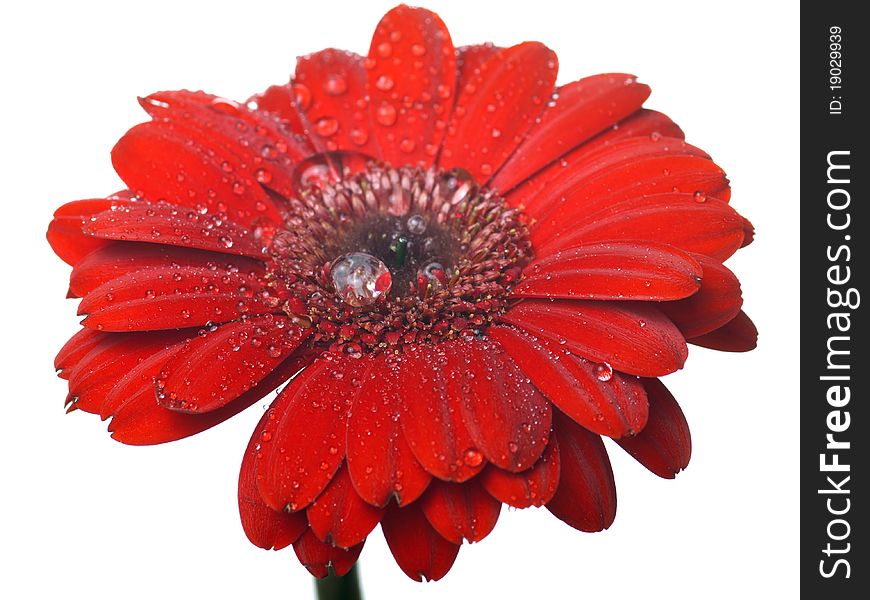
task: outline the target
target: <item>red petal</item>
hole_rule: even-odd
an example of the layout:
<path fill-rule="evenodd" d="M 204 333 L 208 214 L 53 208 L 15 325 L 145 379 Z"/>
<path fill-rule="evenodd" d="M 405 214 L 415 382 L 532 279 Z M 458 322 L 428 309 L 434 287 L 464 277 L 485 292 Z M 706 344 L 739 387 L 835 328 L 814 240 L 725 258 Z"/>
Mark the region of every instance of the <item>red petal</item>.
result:
<path fill-rule="evenodd" d="M 436 532 L 429 523 L 416 502 L 404 508 L 391 507 L 386 512 L 382 521 L 382 531 L 389 547 L 398 565 L 406 575 L 416 581 L 441 579 L 451 569 L 459 550 L 459 545 L 449 542 Z"/>
<path fill-rule="evenodd" d="M 666 193 L 639 197 L 618 203 L 584 217 L 585 225 L 577 225 L 547 238 L 542 238 L 536 249 L 541 255 L 557 253 L 581 244 L 602 241 L 627 240 L 641 240 L 658 242 L 671 245 L 688 252 L 707 255 L 722 261 L 732 255 L 741 245 L 743 238 L 740 215 L 722 201 L 710 199 L 703 203 L 696 202 L 693 194 L 677 193 Z"/>
<path fill-rule="evenodd" d="M 466 84 L 475 80 L 480 74 L 481 67 L 494 56 L 503 50 L 503 48 L 498 47 L 488 42 L 488 43 L 463 46 L 456 49 L 457 59 L 458 83 L 457 87 L 461 90 Z"/>
<path fill-rule="evenodd" d="M 102 212 L 90 218 L 84 228 L 85 233 L 99 238 L 126 241 L 148 242 L 199 249 L 258 258 L 262 257 L 265 242 L 261 240 L 257 230 L 251 231 L 228 220 L 221 214 L 201 214 L 189 208 L 165 203 L 150 204 L 138 202 Z"/>
<path fill-rule="evenodd" d="M 432 526 L 442 537 L 455 544 L 460 545 L 464 538 L 473 543 L 484 539 L 495 527 L 501 508 L 501 503 L 489 494 L 476 479 L 462 484 L 435 481 L 429 488 L 420 502 L 421 509 Z"/>
<path fill-rule="evenodd" d="M 152 355 L 176 344 L 194 333 L 189 331 L 180 331 L 108 336 L 79 361 L 71 371 L 69 385 L 73 408 L 80 409 L 90 413 L 98 413 L 106 397 L 118 381 L 141 362 Z"/>
<path fill-rule="evenodd" d="M 635 76 L 616 73 L 591 76 L 560 87 L 556 90 L 556 94 L 527 137 L 493 180 L 492 187 L 506 192 L 548 164 L 639 109 L 651 92 L 647 85 L 638 83 Z"/>
<path fill-rule="evenodd" d="M 636 375 L 647 376 L 665 375 L 682 367 L 688 354 L 686 343 L 679 330 L 656 309 L 641 303 L 620 303 L 589 301 L 551 301 L 527 299 L 512 308 L 500 319 L 517 326 L 536 336 L 560 343 L 573 353 L 599 363 L 608 363 L 613 369 Z"/>
<path fill-rule="evenodd" d="M 480 71 L 466 81 L 460 89 L 439 162 L 442 169 L 460 168 L 466 170 L 480 183 L 486 182 L 512 154 L 543 110 L 551 96 L 557 73 L 557 56 L 544 45 L 536 42 L 526 42 L 506 49 L 500 50 L 480 66 Z"/>
<path fill-rule="evenodd" d="M 697 292 L 702 271 L 698 263 L 687 254 L 672 246 L 648 242 L 609 242 L 581 245 L 553 255 L 545 255 L 524 269 L 522 281 L 512 291 L 513 296 L 568 298 L 603 300 L 674 300 L 684 298 Z"/>
<path fill-rule="evenodd" d="M 442 346 L 434 347 L 428 346 L 410 347 L 403 352 L 399 369 L 399 389 L 401 393 L 401 425 L 412 452 L 422 466 L 431 474 L 442 479 L 462 482 L 476 475 L 485 465 L 482 453 L 476 446 L 455 403 L 456 398 L 447 386 L 453 374 Z"/>
<path fill-rule="evenodd" d="M 244 176 L 254 187 L 259 183 L 285 196 L 293 194 L 292 179 L 293 166 L 312 153 L 312 149 L 307 140 L 297 135 L 263 112 L 250 110 L 243 104 L 201 92 L 179 91 L 169 91 L 153 94 L 140 102 L 146 111 L 156 119 L 168 121 L 204 149 L 218 153 L 224 177 L 231 176 L 224 161 L 229 161 L 235 177 Z M 258 212 L 274 220 L 278 216 L 269 205 L 265 210 L 258 206 Z M 232 202 L 224 197 L 223 202 Z M 261 194 L 254 192 L 262 200 Z M 238 189 L 233 192 L 238 196 Z"/>
<path fill-rule="evenodd" d="M 476 446 L 489 461 L 501 468 L 516 472 L 530 468 L 542 454 L 547 443 L 551 421 L 550 404 L 530 382 L 517 365 L 499 345 L 489 340 L 475 340 L 469 341 L 454 340 L 442 344 L 449 372 L 448 389 L 462 416 L 468 431 Z"/>
<path fill-rule="evenodd" d="M 401 363 L 390 361 L 387 354 L 371 355 L 369 368 L 365 377 L 360 383 L 361 391 L 348 418 L 347 439 L 347 461 L 349 473 L 355 489 L 367 503 L 377 506 L 383 506 L 394 496 L 400 506 L 413 502 L 424 492 L 431 478 L 414 456 L 402 430 L 401 421 L 401 402 L 402 394 L 398 376 Z"/>
<path fill-rule="evenodd" d="M 322 541 L 343 548 L 349 548 L 363 542 L 380 520 L 384 509 L 375 507 L 363 500 L 356 492 L 352 484 L 347 468 L 341 468 L 329 484 L 315 501 L 306 510 L 311 529 Z"/>
<path fill-rule="evenodd" d="M 293 88 L 304 95 L 305 103 L 304 111 L 310 136 L 320 151 L 351 150 L 379 159 L 381 154 L 373 133 L 368 108 L 368 99 L 366 95 L 367 74 L 363 65 L 364 59 L 355 53 L 332 49 L 328 49 L 298 58 Z M 303 92 L 299 86 L 305 87 Z"/>
<path fill-rule="evenodd" d="M 672 302 L 664 302 L 658 305 L 659 309 L 674 322 L 686 338 L 697 337 L 715 330 L 732 320 L 740 311 L 742 304 L 742 296 L 739 282 L 734 274 L 717 260 L 701 255 L 693 256 L 703 267 L 703 278 L 699 292 L 690 297 Z"/>
<path fill-rule="evenodd" d="M 170 329 L 199 326 L 214 322 L 224 322 L 242 317 L 281 312 L 281 298 L 264 284 L 264 269 L 259 266 L 246 272 L 239 271 L 234 267 L 227 268 L 214 265 L 210 267 L 187 267 L 169 266 L 153 267 L 123 275 L 100 286 L 87 295 L 79 305 L 78 314 L 89 314 L 82 323 L 88 327 L 110 331 Z"/>
<path fill-rule="evenodd" d="M 123 443 L 133 445 L 151 445 L 177 440 L 203 431 L 226 420 L 264 397 L 310 362 L 313 357 L 308 353 L 297 354 L 283 362 L 255 387 L 220 409 L 205 414 L 194 414 L 182 413 L 164 408 L 157 403 L 154 390 L 158 372 L 166 360 L 183 347 L 183 343 L 176 347 L 170 348 L 165 355 L 156 355 L 140 364 L 119 382 L 106 399 L 102 411 L 104 415 L 113 414 L 113 419 L 109 428 L 113 438 Z"/>
<path fill-rule="evenodd" d="M 588 142 L 580 146 L 569 154 L 566 159 L 578 156 L 584 152 L 594 151 L 602 146 L 610 145 L 618 141 L 634 137 L 667 138 L 684 139 L 685 135 L 678 125 L 671 120 L 668 116 L 656 111 L 642 108 L 610 128 L 604 131 Z"/>
<path fill-rule="evenodd" d="M 624 375 L 604 365 L 598 365 L 572 355 L 558 345 L 545 339 L 536 339 L 522 332 L 509 327 L 491 327 L 488 334 L 498 341 L 536 385 L 560 410 L 591 431 L 614 438 L 639 431 L 644 427 L 648 414 L 645 393 L 637 378 Z"/>
<path fill-rule="evenodd" d="M 683 131 L 665 115 L 654 111 L 644 109 L 639 111 L 566 154 L 561 159 L 546 166 L 532 178 L 526 180 L 518 189 L 504 190 L 508 204 L 528 206 L 529 213 L 534 215 L 538 204 L 536 199 L 543 199 L 542 191 L 553 187 L 575 174 L 577 166 L 585 164 L 591 158 L 599 156 L 611 147 L 632 138 L 644 138 L 648 140 L 658 140 L 665 138 L 684 139 Z M 632 143 L 642 143 L 644 139 L 634 139 Z M 560 196 L 547 193 L 552 199 Z"/>
<path fill-rule="evenodd" d="M 549 502 L 555 493 L 559 480 L 560 467 L 558 443 L 555 435 L 551 435 L 547 448 L 542 456 L 531 469 L 518 473 L 514 473 L 500 469 L 492 465 L 486 468 L 480 476 L 480 482 L 489 494 L 498 500 L 516 508 L 540 507 Z"/>
<path fill-rule="evenodd" d="M 301 136 L 305 135 L 307 126 L 302 123 L 300 109 L 300 100 L 306 100 L 310 102 L 310 91 L 303 85 L 301 90 L 296 85 L 288 83 L 284 85 L 272 85 L 265 92 L 255 95 L 249 100 L 257 106 L 257 112 L 265 112 L 271 117 L 277 119 L 290 131 Z"/>
<path fill-rule="evenodd" d="M 253 168 L 215 141 L 197 139 L 191 131 L 164 121 L 154 121 L 138 125 L 127 132 L 111 151 L 114 168 L 130 189 L 135 190 L 151 201 L 166 201 L 200 211 L 224 212 L 237 223 L 253 226 L 256 222 L 265 219 L 276 224 L 282 222 L 280 213 L 252 174 Z"/>
<path fill-rule="evenodd" d="M 157 382 L 157 397 L 160 404 L 169 409 L 193 413 L 205 413 L 222 407 L 255 386 L 296 349 L 309 336 L 310 332 L 290 325 L 288 318 L 270 315 L 224 324 L 185 344 L 184 349 L 166 363 Z"/>
<path fill-rule="evenodd" d="M 691 438 L 688 424 L 677 402 L 664 385 L 657 379 L 645 379 L 643 383 L 650 401 L 650 416 L 647 425 L 639 434 L 618 439 L 618 444 L 640 463 L 652 472 L 661 477 L 671 479 L 679 472 L 687 467 L 691 456 Z"/>
<path fill-rule="evenodd" d="M 754 239 L 755 230 L 753 224 L 747 219 L 743 217 L 743 223 L 744 239 L 741 247 L 745 247 L 752 243 Z"/>
<path fill-rule="evenodd" d="M 249 272 L 262 267 L 262 263 L 248 258 L 178 247 L 136 242 L 110 242 L 89 254 L 74 266 L 70 279 L 70 288 L 77 295 L 81 297 L 103 284 L 131 272 L 151 267 L 163 267 L 167 266 L 184 267 L 189 266 L 207 268 L 220 267 L 245 272 Z"/>
<path fill-rule="evenodd" d="M 108 338 L 108 334 L 103 333 L 85 328 L 80 330 L 67 341 L 58 353 L 54 362 L 55 369 L 59 371 L 59 376 L 68 379 L 70 375 L 70 371 L 77 365 L 79 361 L 99 344 Z"/>
<path fill-rule="evenodd" d="M 241 465 L 238 489 L 239 511 L 243 528 L 249 540 L 259 548 L 279 550 L 294 542 L 306 531 L 308 525 L 304 512 L 292 513 L 275 511 L 266 506 L 259 494 L 256 483 L 256 458 L 266 420 L 268 416 L 265 412 L 253 433 L 246 450 Z"/>
<path fill-rule="evenodd" d="M 563 171 L 567 164 L 573 165 L 586 158 L 616 144 L 632 138 L 643 138 L 653 141 L 657 141 L 670 138 L 683 141 L 685 137 L 684 132 L 667 116 L 656 111 L 646 109 L 642 109 L 600 133 L 590 140 L 563 156 L 564 162 L 560 161 L 552 163 L 536 175 L 535 179 L 552 177 Z M 639 143 L 645 140 L 634 140 Z"/>
<path fill-rule="evenodd" d="M 55 211 L 54 218 L 49 225 L 46 237 L 54 252 L 63 260 L 70 265 L 74 265 L 95 250 L 105 245 L 105 241 L 85 234 L 83 230 L 89 218 L 94 215 L 118 206 L 129 204 L 131 200 L 126 197 L 116 197 L 104 199 L 82 200 L 70 202 L 63 205 Z"/>
<path fill-rule="evenodd" d="M 400 5 L 386 14 L 379 23 L 374 33 L 366 65 L 368 69 L 368 92 L 371 98 L 370 110 L 374 124 L 374 131 L 386 162 L 399 166 L 406 164 L 428 166 L 433 163 L 442 139 L 456 84 L 456 56 L 449 32 L 438 15 L 425 9 Z"/>
<path fill-rule="evenodd" d="M 280 394 L 270 410 L 271 417 L 264 431 L 264 439 L 258 459 L 258 484 L 260 492 L 267 505 L 276 510 L 286 507 L 295 512 L 309 505 L 322 491 L 332 479 L 344 459 L 346 446 L 346 415 L 359 393 L 362 374 L 360 364 L 356 359 L 334 357 L 328 354 L 302 371 Z"/>
<path fill-rule="evenodd" d="M 528 213 L 538 221 L 532 227 L 533 232 L 541 229 L 540 235 L 557 230 L 571 217 L 585 223 L 589 214 L 623 200 L 655 193 L 681 191 L 692 193 L 700 188 L 682 189 L 672 180 L 676 178 L 690 179 L 697 169 L 717 187 L 724 187 L 728 185 L 723 173 L 704 152 L 680 140 L 664 138 L 654 140 L 645 137 L 627 139 L 571 156 L 570 163 L 567 157 L 559 161 L 559 170 L 532 178 L 509 194 L 514 205 L 526 205 Z M 669 186 L 663 185 L 662 180 L 668 180 Z M 551 175 L 547 180 L 542 177 L 546 174 Z"/>
<path fill-rule="evenodd" d="M 554 414 L 554 432 L 557 436 L 560 454 L 560 481 L 556 493 L 546 506 L 558 518 L 578 530 L 590 532 L 600 531 L 609 527 L 615 518 L 616 508 L 616 488 L 608 455 L 600 438 L 560 413 Z"/>
<path fill-rule="evenodd" d="M 741 310 L 732 320 L 715 330 L 708 333 L 688 340 L 692 344 L 721 351 L 734 352 L 747 352 L 757 347 L 758 332 L 753 321 Z"/>
<path fill-rule="evenodd" d="M 363 546 L 362 543 L 350 549 L 343 549 L 320 541 L 312 531 L 308 530 L 299 539 L 294 542 L 293 547 L 299 561 L 313 576 L 321 579 L 327 577 L 330 573 L 330 566 L 335 575 L 340 576 L 347 574 L 356 562 Z"/>
<path fill-rule="evenodd" d="M 117 378 L 111 390 L 107 393 L 100 406 L 100 416 L 104 420 L 117 413 L 126 403 L 131 402 L 135 405 L 139 398 L 144 401 L 157 406 L 157 400 L 155 390 L 155 382 L 159 373 L 168 360 L 184 349 L 190 340 L 184 339 L 175 344 L 158 351 L 154 352 Z M 129 334 L 134 339 L 148 334 L 143 333 Z M 111 334 L 119 337 L 125 334 Z"/>
<path fill-rule="evenodd" d="M 261 153 L 265 144 L 273 144 L 280 153 L 286 153 L 292 162 L 306 158 L 312 151 L 308 140 L 287 130 L 282 122 L 261 111 L 248 109 L 247 105 L 201 92 L 181 90 L 154 93 L 140 102 L 145 110 L 156 119 L 165 119 L 171 116 L 177 118 L 187 119 L 185 112 L 190 113 L 212 129 L 214 134 L 237 140 L 239 145 L 250 148 Z M 286 167 L 289 163 L 281 159 L 277 164 Z"/>

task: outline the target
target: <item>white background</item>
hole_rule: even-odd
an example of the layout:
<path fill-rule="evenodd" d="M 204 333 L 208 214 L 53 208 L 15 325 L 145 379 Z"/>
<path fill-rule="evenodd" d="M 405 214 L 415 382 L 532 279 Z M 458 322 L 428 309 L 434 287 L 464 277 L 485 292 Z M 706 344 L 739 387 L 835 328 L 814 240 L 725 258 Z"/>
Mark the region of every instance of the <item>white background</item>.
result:
<path fill-rule="evenodd" d="M 295 56 L 333 45 L 366 53 L 373 28 L 392 2 L 192 2 L 149 0 L 132 2 L 7 3 L 0 16 L 2 130 L 0 194 L 2 205 L 2 414 L 0 418 L 2 457 L 0 596 L 7 598 L 259 598 L 306 598 L 314 594 L 311 580 L 290 551 L 264 552 L 247 543 L 238 520 L 235 487 L 242 452 L 262 409 L 259 404 L 231 421 L 194 438 L 159 447 L 131 449 L 112 441 L 96 417 L 62 412 L 66 384 L 54 377 L 51 359 L 77 327 L 74 302 L 64 300 L 69 269 L 51 253 L 43 235 L 53 209 L 67 200 L 102 196 L 122 187 L 109 163 L 109 149 L 128 127 L 146 119 L 134 98 L 156 90 L 188 87 L 239 99 L 289 78 Z M 685 370 L 667 379 L 693 427 L 694 455 L 689 470 L 673 481 L 659 480 L 611 446 L 619 494 L 618 519 L 608 532 L 587 535 L 570 529 L 544 510 L 504 511 L 494 533 L 481 543 L 464 547 L 448 577 L 435 584 L 414 584 L 397 569 L 379 532 L 372 533 L 360 561 L 367 598 L 553 598 L 557 597 L 660 598 L 797 597 L 798 553 L 798 153 L 799 131 L 798 10 L 795 2 L 487 2 L 429 1 L 449 26 L 456 45 L 490 40 L 504 46 L 532 38 L 547 43 L 560 55 L 560 82 L 604 71 L 632 72 L 654 88 L 647 106 L 665 111 L 683 127 L 690 142 L 708 150 L 733 180 L 733 205 L 756 224 L 758 240 L 727 263 L 742 279 L 746 308 L 762 331 L 758 350 L 742 356 L 693 349 Z"/>

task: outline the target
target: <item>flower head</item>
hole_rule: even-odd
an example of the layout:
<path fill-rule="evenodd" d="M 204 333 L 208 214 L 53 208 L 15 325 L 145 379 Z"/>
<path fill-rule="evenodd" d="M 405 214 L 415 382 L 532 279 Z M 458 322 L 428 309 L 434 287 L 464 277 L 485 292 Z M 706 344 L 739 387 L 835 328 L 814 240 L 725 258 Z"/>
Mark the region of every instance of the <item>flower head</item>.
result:
<path fill-rule="evenodd" d="M 412 578 L 439 579 L 449 570 L 463 541 L 480 541 L 494 528 L 502 505 L 543 507 L 582 532 L 609 527 L 617 507 L 614 480 L 601 436 L 611 437 L 652 472 L 669 479 L 689 463 L 690 432 L 678 404 L 658 378 L 683 367 L 689 343 L 726 351 L 750 351 L 757 333 L 742 309 L 739 282 L 722 262 L 752 239 L 752 226 L 729 205 L 729 180 L 707 154 L 683 141 L 683 132 L 665 115 L 642 108 L 650 89 L 626 74 L 597 75 L 556 87 L 557 56 L 540 43 L 455 47 L 437 14 L 400 5 L 381 19 L 367 57 L 331 49 L 300 58 L 293 79 L 240 103 L 194 91 L 159 92 L 139 100 L 152 119 L 131 129 L 112 150 L 113 165 L 128 189 L 106 198 L 71 202 L 58 209 L 47 234 L 55 253 L 73 266 L 69 296 L 79 298 L 84 327 L 61 350 L 55 364 L 69 384 L 68 407 L 108 417 L 113 438 L 128 444 L 154 444 L 180 439 L 214 426 L 285 385 L 259 422 L 241 462 L 239 510 L 248 538 L 263 549 L 293 546 L 300 561 L 316 576 L 347 572 L 378 523 L 401 569 Z"/>

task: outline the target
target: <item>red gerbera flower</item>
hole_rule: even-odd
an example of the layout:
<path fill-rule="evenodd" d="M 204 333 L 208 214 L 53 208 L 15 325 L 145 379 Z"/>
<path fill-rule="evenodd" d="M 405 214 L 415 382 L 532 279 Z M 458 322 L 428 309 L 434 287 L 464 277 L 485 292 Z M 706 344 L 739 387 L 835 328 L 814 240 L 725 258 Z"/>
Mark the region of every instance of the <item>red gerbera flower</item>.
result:
<path fill-rule="evenodd" d="M 399 5 L 381 20 L 367 57 L 331 49 L 300 58 L 291 83 L 272 87 L 242 104 L 195 91 L 158 92 L 139 101 L 153 119 L 130 130 L 112 150 L 113 165 L 129 189 L 107 198 L 69 202 L 56 212 L 47 236 L 56 253 L 73 266 L 69 296 L 79 298 L 84 327 L 62 349 L 55 364 L 69 384 L 68 406 L 110 418 L 112 437 L 127 444 L 157 444 L 195 434 L 227 419 L 289 380 L 256 427 L 242 462 L 238 493 L 242 523 L 252 543 L 267 549 L 293 545 L 299 559 L 315 576 L 347 572 L 378 522 L 401 569 L 412 578 L 439 579 L 449 570 L 463 541 L 480 541 L 494 528 L 502 503 L 521 508 L 540 505 L 582 532 L 603 530 L 614 520 L 617 493 L 601 436 L 609 436 L 659 477 L 672 477 L 688 464 L 690 433 L 678 404 L 658 378 L 682 367 L 691 343 L 730 352 L 753 349 L 757 332 L 742 310 L 739 282 L 721 262 L 752 240 L 752 226 L 729 205 L 729 180 L 706 153 L 684 142 L 682 132 L 667 116 L 641 107 L 650 89 L 625 73 L 593 76 L 555 88 L 557 56 L 540 43 L 454 48 L 444 23 L 429 11 Z"/>

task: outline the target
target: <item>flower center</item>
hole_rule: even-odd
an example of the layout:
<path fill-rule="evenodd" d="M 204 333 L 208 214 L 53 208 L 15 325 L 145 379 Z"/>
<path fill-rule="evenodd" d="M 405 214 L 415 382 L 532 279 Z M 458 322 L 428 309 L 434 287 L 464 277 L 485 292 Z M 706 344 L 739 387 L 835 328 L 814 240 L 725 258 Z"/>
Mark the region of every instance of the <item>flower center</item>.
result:
<path fill-rule="evenodd" d="M 282 290 L 284 309 L 298 325 L 314 329 L 314 339 L 355 355 L 404 344 L 478 335 L 506 309 L 507 295 L 531 257 L 531 249 L 521 213 L 492 191 L 480 188 L 464 170 L 442 171 L 410 167 L 392 168 L 334 153 L 319 156 L 300 166 L 298 197 L 288 201 L 287 228 L 274 234 L 269 250 L 268 275 L 272 287 Z"/>

